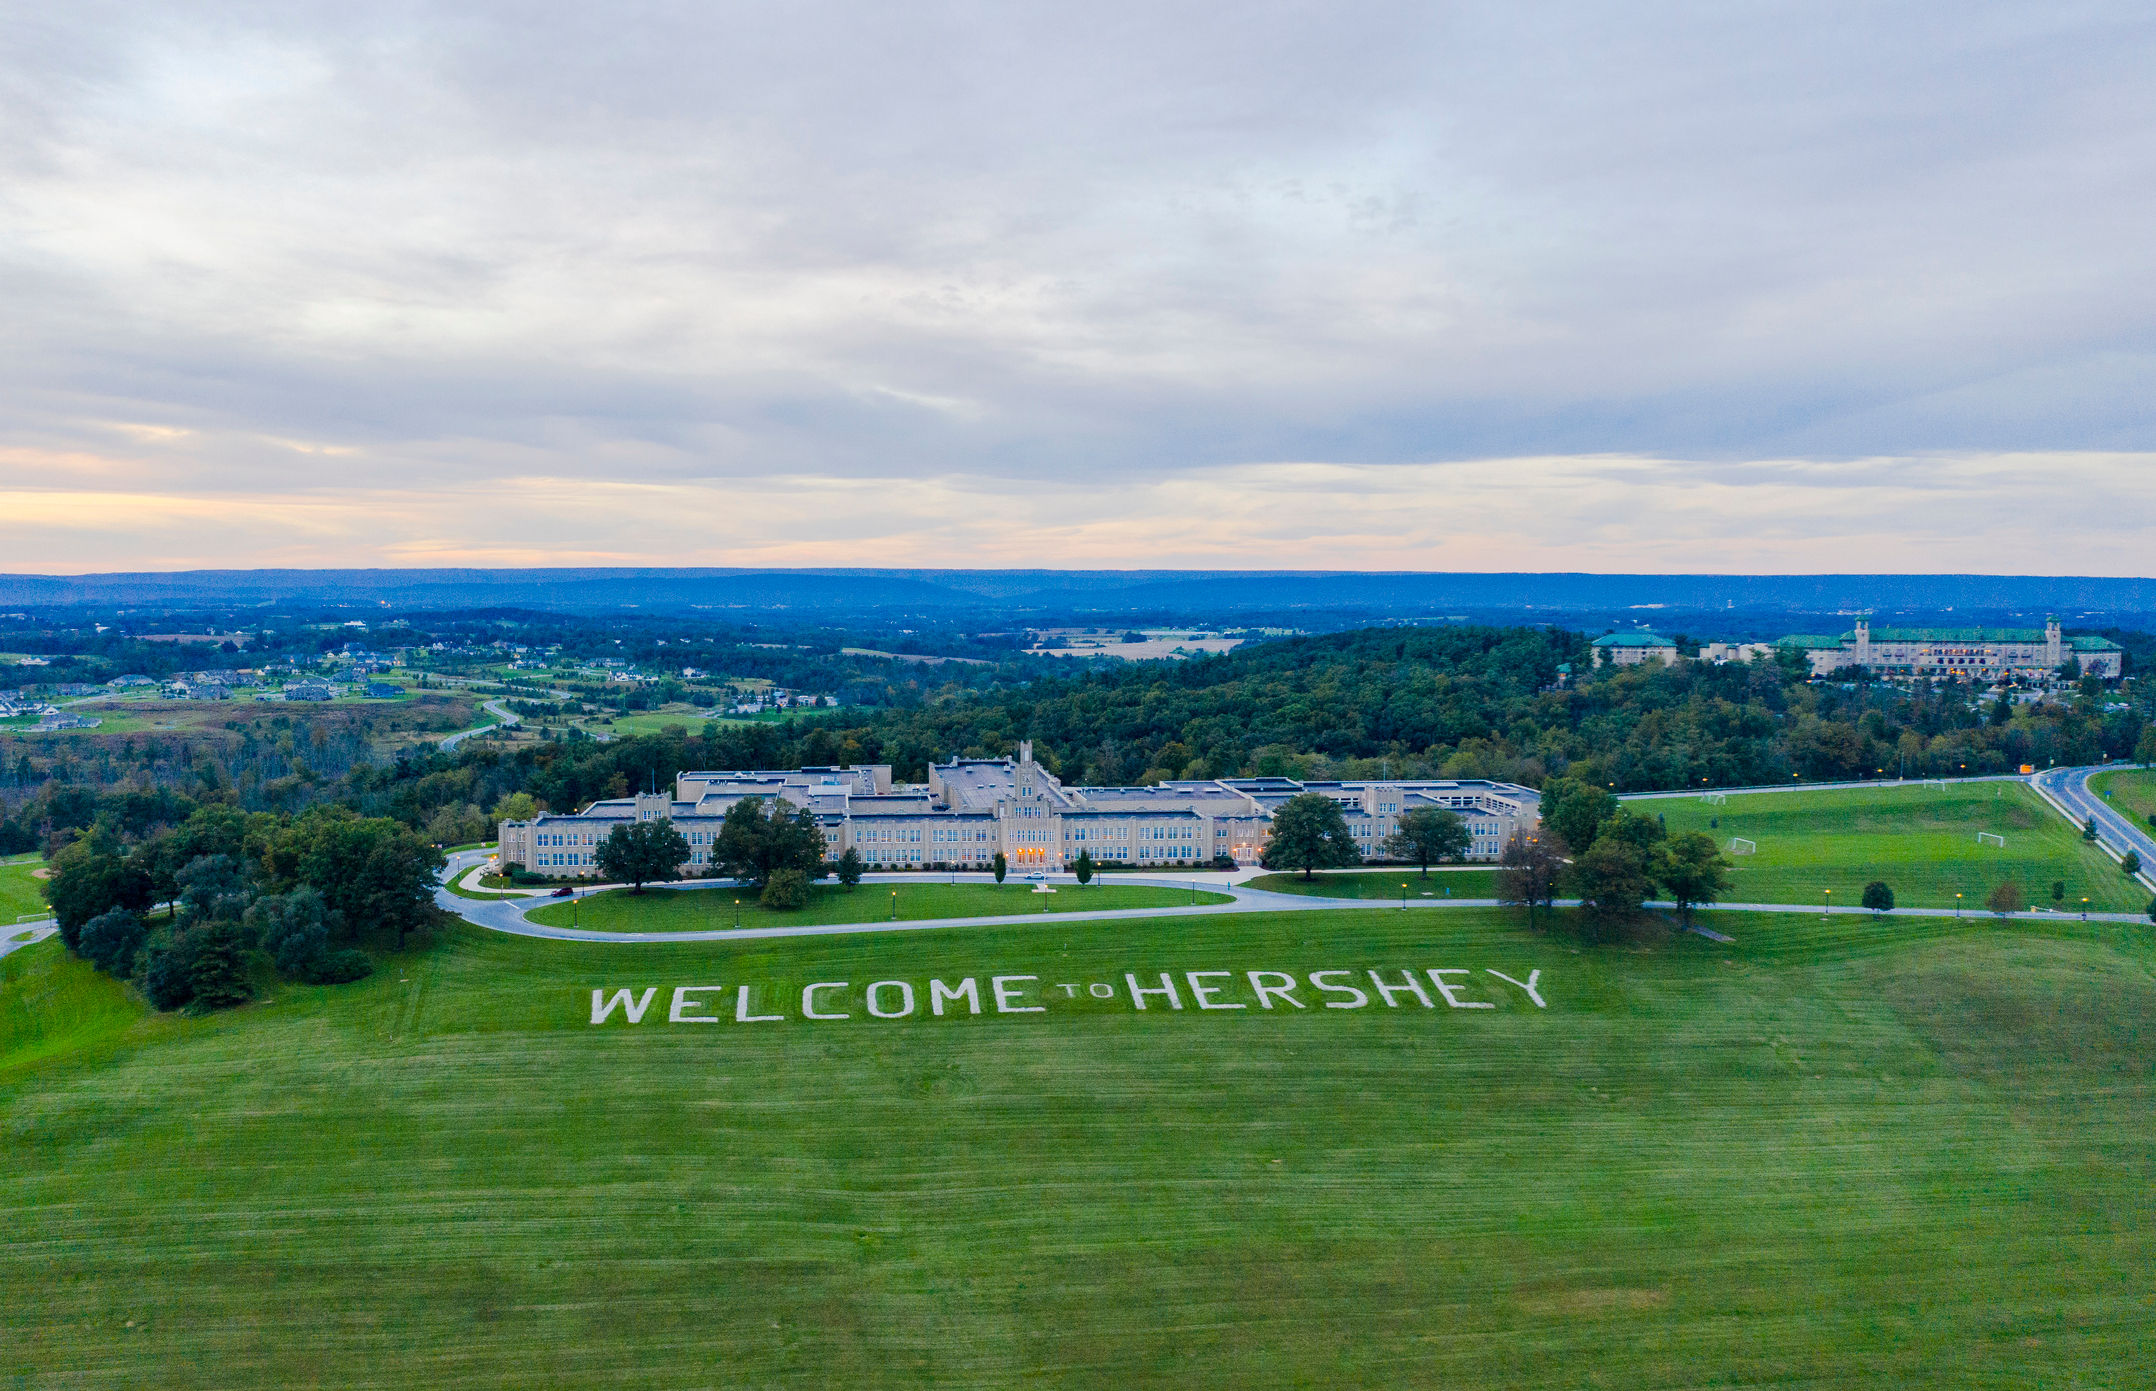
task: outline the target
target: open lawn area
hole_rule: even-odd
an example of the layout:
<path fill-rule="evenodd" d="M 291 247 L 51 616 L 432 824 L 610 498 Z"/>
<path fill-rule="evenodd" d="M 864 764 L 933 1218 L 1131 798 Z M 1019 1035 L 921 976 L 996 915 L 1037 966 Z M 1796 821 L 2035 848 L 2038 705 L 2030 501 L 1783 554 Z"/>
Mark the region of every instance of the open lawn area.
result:
<path fill-rule="evenodd" d="M 591 730 L 607 732 L 620 736 L 658 734 L 671 727 L 695 734 L 706 722 L 722 726 L 773 723 L 809 719 L 840 713 L 835 709 L 765 711 L 752 715 L 707 717 L 699 712 L 699 707 L 682 705 L 664 708 L 659 711 L 617 715 L 609 718 L 582 718 L 575 722 Z"/>
<path fill-rule="evenodd" d="M 1127 909 L 1229 902 L 1229 897 L 1217 893 L 1116 884 L 1058 885 L 1055 893 L 1041 894 L 1022 884 L 950 883 L 897 884 L 865 882 L 852 892 L 830 884 L 812 885 L 809 905 L 789 912 L 759 908 L 754 890 L 729 888 L 631 891 L 611 890 L 581 899 L 578 904 L 552 903 L 527 915 L 535 922 L 610 931 L 653 932 L 730 928 L 738 924 L 743 927 L 849 923 Z"/>
<path fill-rule="evenodd" d="M 530 941 L 459 928 L 352 987 L 293 988 L 223 1017 L 153 1019 L 48 941 L 0 962 L 0 1383 L 13 1387 L 1176 1387 L 2116 1387 L 2145 1384 L 2156 1322 L 2145 1279 L 2155 1259 L 2156 987 L 2147 932 L 2102 925 L 1723 916 L 1732 946 L 1681 937 L 1594 949 L 1525 934 L 1497 911 L 1372 912 L 1262 915 L 646 947 Z M 1471 1008 L 1424 1007 L 1397 985 L 1403 970 L 1438 968 Z M 905 982 L 917 1003 L 905 1018 L 869 1018 L 869 982 Z M 1298 1004 L 1259 1009 L 1247 970 L 1291 973 Z M 984 1007 L 928 1014 L 930 982 L 972 981 Z M 653 991 L 636 1025 L 625 1001 L 594 1027 L 592 990 Z M 1124 973 L 1179 993 L 1132 1009 Z M 1370 969 L 1395 984 L 1393 1008 L 1374 996 Z M 1190 971 L 1222 1006 L 1195 1009 Z"/>
<path fill-rule="evenodd" d="M 1634 810 L 1665 817 L 1670 831 L 1707 830 L 1726 852 L 1737 837 L 1756 843 L 1755 854 L 1732 854 L 1730 902 L 1823 903 L 1829 889 L 1836 904 L 1857 904 L 1867 881 L 1887 881 L 1901 906 L 1952 907 L 1959 891 L 1966 906 L 1980 910 L 1990 890 L 2007 878 L 2019 879 L 2034 907 L 2051 903 L 2051 884 L 2065 882 L 2065 903 L 2077 910 L 2085 894 L 2092 910 L 2140 912 L 2150 896 L 2024 784 L 1993 782 L 1930 787 L 1908 786 L 1805 792 L 1731 793 L 1720 807 L 1687 797 L 1630 802 Z M 2002 835 L 2006 845 L 1977 844 L 1979 831 Z"/>
<path fill-rule="evenodd" d="M 1264 874 L 1246 882 L 1248 888 L 1313 896 L 1399 901 L 1405 883 L 1410 901 L 1427 896 L 1484 899 L 1496 897 L 1497 870 L 1492 869 L 1434 870 L 1426 879 L 1411 868 L 1369 872 L 1318 874 L 1306 881 L 1299 873 Z"/>
<path fill-rule="evenodd" d="M 50 911 L 42 893 L 41 883 L 34 874 L 43 864 L 38 856 L 30 855 L 0 860 L 0 930 L 26 915 L 42 915 Z"/>
<path fill-rule="evenodd" d="M 2156 816 L 2156 769 L 2119 769 L 2094 775 L 2090 780 L 2091 789 L 2100 797 L 2109 792 L 2111 806 L 2145 832 L 2152 829 L 2151 816 Z"/>

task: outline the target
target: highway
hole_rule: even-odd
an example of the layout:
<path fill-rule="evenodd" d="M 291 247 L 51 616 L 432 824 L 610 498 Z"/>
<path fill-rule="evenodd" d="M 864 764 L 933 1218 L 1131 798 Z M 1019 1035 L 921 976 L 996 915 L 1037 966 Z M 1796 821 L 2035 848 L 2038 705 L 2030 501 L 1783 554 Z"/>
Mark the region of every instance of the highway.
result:
<path fill-rule="evenodd" d="M 2063 809 L 2069 819 L 2082 826 L 2092 815 L 2097 823 L 2100 841 L 2116 852 L 2135 852 L 2144 868 L 2139 877 L 2142 883 L 2156 891 L 2156 839 L 2115 809 L 2087 785 L 2090 777 L 2096 773 L 2119 770 L 2123 765 L 2053 768 L 2031 778 L 2034 787 Z"/>

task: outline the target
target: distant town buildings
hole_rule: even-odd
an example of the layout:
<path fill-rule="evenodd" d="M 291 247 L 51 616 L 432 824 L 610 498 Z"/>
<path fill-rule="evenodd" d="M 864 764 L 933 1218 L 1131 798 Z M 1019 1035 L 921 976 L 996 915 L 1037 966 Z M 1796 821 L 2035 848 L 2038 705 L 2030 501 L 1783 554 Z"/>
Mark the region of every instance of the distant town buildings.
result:
<path fill-rule="evenodd" d="M 1679 658 L 1678 648 L 1673 640 L 1656 633 L 1646 632 L 1613 633 L 1596 639 L 1591 644 L 1596 664 L 1622 667 L 1640 664 L 1650 660 L 1658 660 L 1673 665 Z"/>

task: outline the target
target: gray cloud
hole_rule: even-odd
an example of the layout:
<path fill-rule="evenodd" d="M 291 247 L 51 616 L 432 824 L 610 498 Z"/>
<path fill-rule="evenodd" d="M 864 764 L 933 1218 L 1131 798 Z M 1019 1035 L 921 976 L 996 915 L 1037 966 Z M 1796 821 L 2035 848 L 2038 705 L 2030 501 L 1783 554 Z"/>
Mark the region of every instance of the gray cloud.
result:
<path fill-rule="evenodd" d="M 0 49 L 0 440 L 0 484 L 144 477 L 194 497 L 294 489 L 472 487 L 505 476 L 662 483 L 791 474 L 880 486 L 939 477 L 1120 486 L 1269 462 L 1396 463 L 1638 453 L 1722 486 L 1715 462 L 2156 449 L 2156 281 L 2145 272 L 2156 168 L 2156 17 L 2133 5 L 1485 6 L 214 4 L 48 6 Z"/>

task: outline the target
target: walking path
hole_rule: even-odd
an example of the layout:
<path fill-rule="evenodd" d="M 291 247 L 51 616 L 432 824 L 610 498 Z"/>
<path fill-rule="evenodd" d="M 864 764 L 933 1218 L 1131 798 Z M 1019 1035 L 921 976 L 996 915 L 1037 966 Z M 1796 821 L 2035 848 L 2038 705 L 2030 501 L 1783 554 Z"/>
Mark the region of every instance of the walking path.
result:
<path fill-rule="evenodd" d="M 0 958 L 56 934 L 58 928 L 49 921 L 38 925 L 18 925 L 12 928 L 0 929 Z"/>

